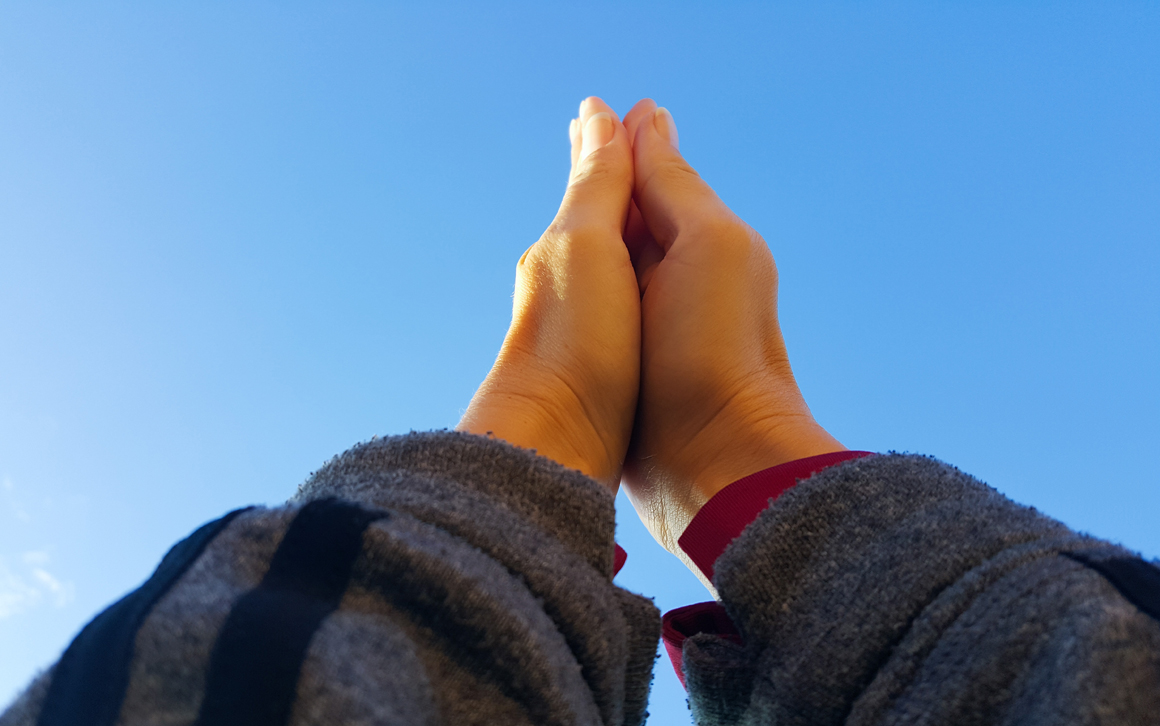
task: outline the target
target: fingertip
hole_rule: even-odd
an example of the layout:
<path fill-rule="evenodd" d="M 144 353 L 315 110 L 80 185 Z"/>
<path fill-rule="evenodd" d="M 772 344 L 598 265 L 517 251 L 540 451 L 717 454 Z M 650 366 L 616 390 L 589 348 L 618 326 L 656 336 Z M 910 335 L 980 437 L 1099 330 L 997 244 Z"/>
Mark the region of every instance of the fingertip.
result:
<path fill-rule="evenodd" d="M 656 107 L 636 121 L 636 130 L 631 138 L 634 154 L 638 162 L 649 160 L 655 163 L 672 155 L 681 156 L 679 149 L 679 139 L 672 115 L 665 107 Z"/>
<path fill-rule="evenodd" d="M 579 118 L 573 118 L 569 125 L 569 136 L 571 148 L 570 152 L 571 170 L 570 174 L 575 171 L 575 167 L 579 160 L 581 141 L 581 130 Z"/>
<path fill-rule="evenodd" d="M 586 124 L 589 118 L 598 113 L 608 113 L 615 121 L 620 122 L 620 118 L 610 106 L 599 97 L 595 96 L 590 96 L 581 101 L 579 116 L 581 125 Z"/>
<path fill-rule="evenodd" d="M 650 98 L 644 98 L 636 103 L 629 112 L 625 115 L 624 124 L 630 142 L 635 143 L 636 135 L 641 122 L 651 114 L 657 107 L 656 102 Z"/>
<path fill-rule="evenodd" d="M 670 144 L 674 150 L 679 150 L 679 138 L 676 125 L 672 115 L 666 107 L 659 107 L 654 111 L 653 118 L 653 124 L 658 134 Z"/>
<path fill-rule="evenodd" d="M 580 159 L 582 160 L 598 149 L 610 143 L 615 138 L 617 122 L 611 113 L 601 111 L 593 115 L 585 122 L 582 132 L 582 142 L 580 154 Z"/>

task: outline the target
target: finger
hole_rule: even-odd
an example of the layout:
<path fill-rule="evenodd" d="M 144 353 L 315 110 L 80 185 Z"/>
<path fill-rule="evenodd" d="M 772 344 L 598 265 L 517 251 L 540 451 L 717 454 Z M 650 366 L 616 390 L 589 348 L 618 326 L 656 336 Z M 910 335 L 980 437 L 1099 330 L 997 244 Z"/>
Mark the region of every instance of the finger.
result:
<path fill-rule="evenodd" d="M 575 172 L 581 149 L 582 131 L 584 125 L 593 114 L 603 111 L 608 113 L 619 120 L 614 111 L 598 97 L 589 97 L 582 101 L 578 110 L 578 116 L 570 125 L 569 133 L 572 149 L 570 178 Z"/>
<path fill-rule="evenodd" d="M 620 119 L 613 109 L 601 99 L 595 96 L 591 96 L 584 99 L 581 103 L 579 109 L 579 118 L 582 125 L 586 123 L 591 116 L 602 111 L 608 113 L 619 123 Z"/>
<path fill-rule="evenodd" d="M 662 106 L 639 121 L 633 145 L 635 174 L 634 199 L 655 241 L 667 252 L 682 231 L 701 230 L 718 223 L 735 223 L 739 221 L 711 188 L 685 160 L 678 150 L 678 134 L 671 114 Z"/>
<path fill-rule="evenodd" d="M 575 172 L 581 149 L 581 128 L 579 118 L 575 118 L 570 122 L 569 129 L 569 136 L 571 147 L 571 162 L 569 176 L 570 181 Z"/>
<path fill-rule="evenodd" d="M 567 191 L 553 225 L 556 229 L 575 229 L 598 230 L 614 233 L 617 240 L 621 239 L 632 191 L 632 155 L 627 133 L 614 112 L 600 98 L 590 97 L 581 104 L 578 126 L 578 142 L 573 144 L 576 160 Z"/>
<path fill-rule="evenodd" d="M 653 111 L 657 108 L 657 104 L 651 98 L 645 98 L 635 104 L 625 117 L 623 122 L 628 134 L 630 141 L 634 139 L 640 123 L 643 119 L 649 117 Z"/>

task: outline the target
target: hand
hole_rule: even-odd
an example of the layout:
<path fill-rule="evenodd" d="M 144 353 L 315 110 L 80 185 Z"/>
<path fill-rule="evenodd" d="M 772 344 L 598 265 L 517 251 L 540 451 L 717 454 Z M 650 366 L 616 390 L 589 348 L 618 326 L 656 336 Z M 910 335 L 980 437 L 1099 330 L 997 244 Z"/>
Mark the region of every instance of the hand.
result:
<path fill-rule="evenodd" d="M 639 280 L 643 332 L 641 390 L 633 438 L 625 467 L 625 486 L 637 512 L 659 543 L 684 560 L 676 541 L 702 505 L 724 487 L 743 476 L 798 458 L 844 450 L 843 446 L 814 421 L 793 376 L 777 318 L 777 270 L 764 239 L 737 217 L 679 154 L 677 129 L 670 114 L 650 100 L 643 100 L 624 118 L 633 142 L 635 174 L 634 203 L 625 236 Z"/>
<path fill-rule="evenodd" d="M 623 237 L 632 191 L 632 151 L 626 130 L 613 110 L 597 97 L 582 102 L 579 118 L 571 123 L 572 165 L 568 186 L 557 215 L 542 237 L 524 253 L 517 266 L 513 320 L 492 370 L 478 390 L 457 429 L 478 434 L 490 434 L 584 472 L 616 492 L 632 427 L 640 373 L 640 301 L 636 278 Z"/>

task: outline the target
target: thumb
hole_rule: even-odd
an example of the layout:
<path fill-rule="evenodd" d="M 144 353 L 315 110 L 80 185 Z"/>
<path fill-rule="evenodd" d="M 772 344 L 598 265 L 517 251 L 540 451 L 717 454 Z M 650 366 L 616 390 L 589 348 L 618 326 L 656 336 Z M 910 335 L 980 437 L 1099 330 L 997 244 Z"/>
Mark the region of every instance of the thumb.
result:
<path fill-rule="evenodd" d="M 589 97 L 581 105 L 579 118 L 573 122 L 571 131 L 573 163 L 567 190 L 552 226 L 558 230 L 606 232 L 620 238 L 627 219 L 633 184 L 632 151 L 624 126 L 610 107 L 599 98 Z"/>
<path fill-rule="evenodd" d="M 636 127 L 633 143 L 635 178 L 634 198 L 644 220 L 656 242 L 667 252 L 679 235 L 721 224 L 732 224 L 739 221 L 729 208 L 687 162 L 678 150 L 678 137 L 675 121 L 667 109 L 660 107 L 645 117 L 632 120 Z"/>

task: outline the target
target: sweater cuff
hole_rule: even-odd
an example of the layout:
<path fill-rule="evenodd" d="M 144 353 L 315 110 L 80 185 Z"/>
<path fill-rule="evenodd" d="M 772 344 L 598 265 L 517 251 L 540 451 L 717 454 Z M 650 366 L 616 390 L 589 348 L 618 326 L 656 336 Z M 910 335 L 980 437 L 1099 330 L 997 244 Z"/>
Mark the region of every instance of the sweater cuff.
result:
<path fill-rule="evenodd" d="M 408 481 L 416 478 L 440 481 L 442 502 L 424 505 L 433 511 L 448 512 L 456 501 L 461 505 L 474 495 L 511 512 L 581 557 L 609 580 L 613 576 L 615 515 L 614 499 L 605 488 L 582 473 L 563 466 L 531 450 L 523 449 L 494 438 L 453 431 L 434 431 L 372 439 L 332 459 L 302 485 L 294 498 L 301 501 L 333 495 L 379 508 L 396 508 L 408 489 Z M 436 525 L 447 529 L 446 521 Z"/>
<path fill-rule="evenodd" d="M 682 685 L 687 687 L 683 667 L 683 645 L 688 638 L 700 634 L 710 634 L 737 644 L 742 644 L 742 639 L 736 627 L 721 604 L 715 601 L 708 601 L 674 609 L 664 614 L 662 622 L 662 640 L 666 651 L 678 679 Z"/>
<path fill-rule="evenodd" d="M 798 482 L 830 466 L 846 461 L 873 455 L 870 451 L 841 451 L 795 460 L 751 474 L 730 484 L 715 495 L 700 509 L 679 539 L 678 544 L 710 582 L 713 578 L 715 562 L 733 540 L 769 506 L 771 502 Z"/>

